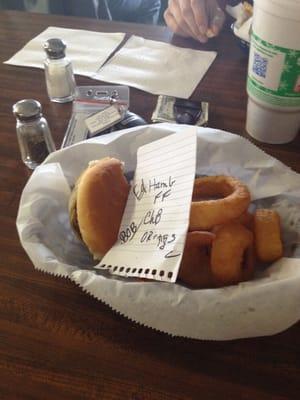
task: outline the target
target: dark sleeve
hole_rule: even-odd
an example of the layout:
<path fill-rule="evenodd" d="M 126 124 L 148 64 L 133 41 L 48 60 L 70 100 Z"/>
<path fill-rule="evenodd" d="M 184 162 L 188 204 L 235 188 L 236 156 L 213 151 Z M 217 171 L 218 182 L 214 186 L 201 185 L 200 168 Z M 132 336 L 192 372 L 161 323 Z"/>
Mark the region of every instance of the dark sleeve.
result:
<path fill-rule="evenodd" d="M 233 6 L 234 6 L 241 2 L 241 0 L 218 0 L 218 3 L 220 7 L 224 10 L 225 10 L 226 6 L 226 5 Z"/>
<path fill-rule="evenodd" d="M 48 2 L 49 10 L 51 14 L 59 14 L 75 16 L 95 18 L 96 14 L 95 7 L 92 0 L 89 0 L 85 2 L 81 0 L 49 0 Z"/>
<path fill-rule="evenodd" d="M 235 6 L 242 1 L 240 0 L 227 0 L 227 4 L 231 6 Z M 250 3 L 253 4 L 253 1 L 251 0 L 246 0 Z"/>

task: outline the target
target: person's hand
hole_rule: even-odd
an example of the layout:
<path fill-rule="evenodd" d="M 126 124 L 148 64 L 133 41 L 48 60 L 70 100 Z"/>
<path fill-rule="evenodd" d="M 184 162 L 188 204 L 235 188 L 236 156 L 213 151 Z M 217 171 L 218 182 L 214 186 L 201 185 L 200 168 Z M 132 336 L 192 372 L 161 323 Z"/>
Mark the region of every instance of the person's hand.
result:
<path fill-rule="evenodd" d="M 211 37 L 217 36 L 222 28 L 225 20 L 225 15 L 222 9 L 220 8 L 217 0 L 169 0 L 168 8 L 166 10 L 164 14 L 164 18 L 168 27 L 176 34 L 187 37 L 192 37 L 200 42 L 204 43 Z"/>

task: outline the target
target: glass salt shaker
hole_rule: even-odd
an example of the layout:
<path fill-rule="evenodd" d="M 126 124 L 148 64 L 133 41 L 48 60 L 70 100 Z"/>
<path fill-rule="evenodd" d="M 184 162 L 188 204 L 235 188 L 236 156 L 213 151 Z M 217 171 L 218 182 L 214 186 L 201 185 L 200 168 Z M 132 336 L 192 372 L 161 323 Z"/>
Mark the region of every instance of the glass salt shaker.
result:
<path fill-rule="evenodd" d="M 16 128 L 17 135 L 22 159 L 26 166 L 31 169 L 35 169 L 40 164 L 41 164 L 50 153 L 56 150 L 47 121 L 43 116 L 41 105 L 38 101 L 31 99 L 25 99 L 19 101 L 13 105 L 13 113 L 17 119 Z"/>
<path fill-rule="evenodd" d="M 61 39 L 53 38 L 46 41 L 43 46 L 47 56 L 46 60 L 44 61 L 45 75 L 47 89 L 48 95 L 51 101 L 61 103 L 69 102 L 74 99 L 75 93 L 76 85 L 71 62 L 65 55 L 66 45 Z"/>

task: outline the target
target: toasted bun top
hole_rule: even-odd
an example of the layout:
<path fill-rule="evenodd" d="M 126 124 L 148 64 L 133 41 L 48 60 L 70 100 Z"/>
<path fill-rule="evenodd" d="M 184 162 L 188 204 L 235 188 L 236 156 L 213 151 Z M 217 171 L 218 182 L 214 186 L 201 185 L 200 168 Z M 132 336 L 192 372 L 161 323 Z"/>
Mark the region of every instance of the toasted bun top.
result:
<path fill-rule="evenodd" d="M 123 166 L 122 162 L 114 158 L 107 157 L 97 161 L 93 161 L 85 171 L 80 175 L 79 180 L 76 185 L 77 191 L 75 208 L 77 216 L 77 223 L 80 231 L 80 235 L 82 239 L 96 259 L 101 259 L 106 252 L 113 246 L 117 239 L 119 229 L 126 203 L 129 191 L 129 185 L 123 173 Z M 74 202 L 74 198 L 70 201 Z"/>

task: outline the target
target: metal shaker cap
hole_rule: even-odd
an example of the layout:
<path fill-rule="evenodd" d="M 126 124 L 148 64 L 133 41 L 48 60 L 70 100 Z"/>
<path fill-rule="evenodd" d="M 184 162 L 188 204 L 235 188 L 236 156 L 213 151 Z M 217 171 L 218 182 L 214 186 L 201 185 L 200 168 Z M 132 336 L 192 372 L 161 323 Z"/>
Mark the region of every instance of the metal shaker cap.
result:
<path fill-rule="evenodd" d="M 50 59 L 60 59 L 64 57 L 65 56 L 65 52 L 66 46 L 65 42 L 58 38 L 51 38 L 53 39 L 48 39 L 43 45 L 43 47 L 46 52 L 46 53 Z"/>
<path fill-rule="evenodd" d="M 37 101 L 33 99 L 24 99 L 19 101 L 13 105 L 13 113 L 18 120 L 26 121 L 34 119 L 41 116 L 42 110 L 41 104 Z"/>

